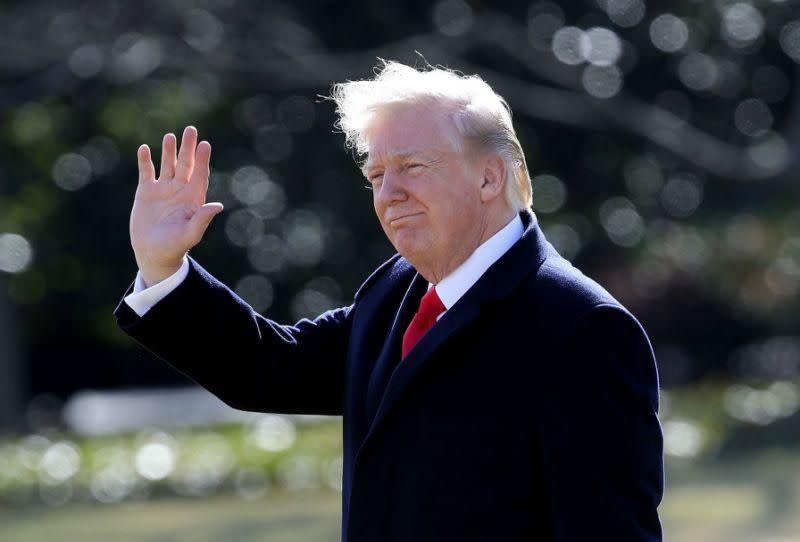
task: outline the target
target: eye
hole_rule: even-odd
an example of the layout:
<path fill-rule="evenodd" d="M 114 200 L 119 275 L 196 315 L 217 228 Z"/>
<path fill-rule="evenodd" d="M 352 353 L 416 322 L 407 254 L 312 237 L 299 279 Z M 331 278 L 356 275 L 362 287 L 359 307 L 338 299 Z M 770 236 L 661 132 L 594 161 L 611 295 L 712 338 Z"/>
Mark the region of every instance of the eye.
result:
<path fill-rule="evenodd" d="M 382 183 L 383 176 L 383 172 L 378 172 L 370 174 L 368 178 L 369 183 L 367 187 L 371 190 L 376 187 L 380 187 Z"/>
<path fill-rule="evenodd" d="M 417 171 L 421 170 L 424 166 L 423 164 L 417 163 L 411 163 L 406 166 L 407 170 L 416 172 Z"/>

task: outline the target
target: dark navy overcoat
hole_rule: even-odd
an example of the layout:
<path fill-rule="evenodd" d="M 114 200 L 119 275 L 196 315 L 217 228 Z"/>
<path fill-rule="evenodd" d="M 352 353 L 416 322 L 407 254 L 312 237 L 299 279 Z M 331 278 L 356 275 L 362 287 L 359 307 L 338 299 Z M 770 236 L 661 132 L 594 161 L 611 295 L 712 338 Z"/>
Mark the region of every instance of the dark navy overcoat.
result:
<path fill-rule="evenodd" d="M 652 348 L 640 323 L 607 292 L 560 257 L 544 237 L 533 213 L 523 210 L 524 236 L 448 311 L 401 362 L 401 338 L 428 283 L 398 254 L 375 271 L 355 294 L 352 305 L 286 326 L 263 317 L 192 259 L 187 279 L 141 318 L 122 301 L 115 310 L 118 326 L 133 338 L 235 408 L 254 411 L 343 415 L 344 447 L 342 539 L 351 542 L 659 541 L 662 533 L 657 511 L 663 489 L 662 435 L 658 419 L 658 379 Z"/>

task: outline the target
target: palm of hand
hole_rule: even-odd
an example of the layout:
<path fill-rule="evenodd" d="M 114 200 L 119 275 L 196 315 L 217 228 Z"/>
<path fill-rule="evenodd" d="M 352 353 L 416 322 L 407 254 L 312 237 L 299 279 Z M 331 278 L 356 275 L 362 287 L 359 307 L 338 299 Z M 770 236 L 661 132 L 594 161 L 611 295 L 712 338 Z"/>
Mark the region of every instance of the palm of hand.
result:
<path fill-rule="evenodd" d="M 218 203 L 205 204 L 209 173 L 210 145 L 205 141 L 196 146 L 197 132 L 193 127 L 187 127 L 183 135 L 180 152 L 175 155 L 176 139 L 171 133 L 164 137 L 162 150 L 161 173 L 157 181 L 148 146 L 144 145 L 139 149 L 139 181 L 131 214 L 130 225 L 131 241 L 141 272 L 149 271 L 151 276 L 163 275 L 171 270 L 177 270 L 185 253 L 198 243 L 213 216 L 222 210 L 222 205 Z"/>

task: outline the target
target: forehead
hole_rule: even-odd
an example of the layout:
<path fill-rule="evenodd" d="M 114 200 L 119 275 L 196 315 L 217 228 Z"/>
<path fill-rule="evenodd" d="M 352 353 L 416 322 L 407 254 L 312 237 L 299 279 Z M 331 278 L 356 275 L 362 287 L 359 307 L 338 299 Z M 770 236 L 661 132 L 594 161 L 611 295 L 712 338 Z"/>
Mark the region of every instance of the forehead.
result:
<path fill-rule="evenodd" d="M 452 120 L 446 111 L 429 106 L 415 105 L 388 108 L 375 113 L 364 132 L 368 148 L 365 166 L 379 162 L 403 158 L 412 155 L 458 150 L 460 146 L 460 137 Z"/>

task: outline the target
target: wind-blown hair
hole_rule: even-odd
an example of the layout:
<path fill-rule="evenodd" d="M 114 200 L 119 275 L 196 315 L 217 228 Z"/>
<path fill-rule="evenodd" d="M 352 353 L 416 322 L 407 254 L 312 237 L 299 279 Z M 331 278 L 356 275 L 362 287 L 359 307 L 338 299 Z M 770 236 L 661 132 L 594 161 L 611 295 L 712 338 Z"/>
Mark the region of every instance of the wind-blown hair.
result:
<path fill-rule="evenodd" d="M 425 105 L 439 107 L 449 112 L 459 134 L 485 151 L 497 153 L 504 161 L 506 173 L 504 195 L 511 209 L 518 210 L 530 207 L 532 200 L 531 183 L 524 155 L 512 124 L 511 111 L 506 101 L 492 90 L 490 86 L 477 75 L 461 75 L 451 70 L 429 66 L 422 71 L 394 61 L 381 60 L 374 79 L 339 83 L 332 87 L 331 98 L 336 104 L 339 119 L 335 125 L 345 133 L 346 144 L 362 157 L 368 153 L 368 143 L 365 132 L 376 112 L 398 105 Z"/>

